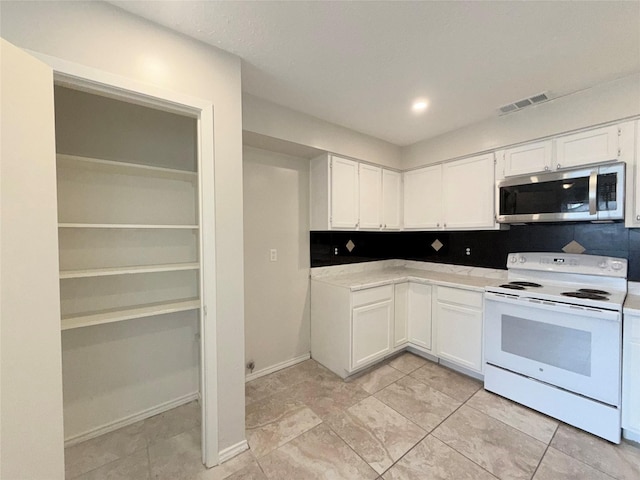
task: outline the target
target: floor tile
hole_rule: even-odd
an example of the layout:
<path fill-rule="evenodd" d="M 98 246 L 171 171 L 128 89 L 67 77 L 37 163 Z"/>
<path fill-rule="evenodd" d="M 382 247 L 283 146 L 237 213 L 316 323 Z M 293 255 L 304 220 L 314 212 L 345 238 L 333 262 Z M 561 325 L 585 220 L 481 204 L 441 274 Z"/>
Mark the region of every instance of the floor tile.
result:
<path fill-rule="evenodd" d="M 256 458 L 250 450 L 247 450 L 222 464 L 207 470 L 206 480 L 221 480 L 247 478 L 247 479 L 254 478 L 258 479 L 266 477 L 261 477 L 255 472 L 256 468 L 260 470 Z"/>
<path fill-rule="evenodd" d="M 208 478 L 204 476 L 208 471 L 201 462 L 200 437 L 200 432 L 198 428 L 170 438 L 153 443 L 149 447 L 149 454 L 151 474 L 152 479 L 157 480 L 191 480 Z"/>
<path fill-rule="evenodd" d="M 465 404 L 521 431 L 547 444 L 550 442 L 558 426 L 559 422 L 535 411 L 504 398 L 481 389 L 472 397 Z"/>
<path fill-rule="evenodd" d="M 338 379 L 338 376 L 315 361 L 310 359 L 274 373 L 273 377 L 279 381 L 286 387 L 290 387 L 305 381 L 313 380 L 320 381 L 325 380 Z"/>
<path fill-rule="evenodd" d="M 345 410 L 370 395 L 358 385 L 354 383 L 348 383 L 336 376 L 335 378 L 320 381 L 312 380 L 302 382 L 286 390 L 293 398 L 302 402 L 308 406 L 322 419 Z"/>
<path fill-rule="evenodd" d="M 408 374 L 426 364 L 428 361 L 416 355 L 406 352 L 405 352 L 392 359 L 388 363 L 388 365 L 406 374 Z"/>
<path fill-rule="evenodd" d="M 412 372 L 410 376 L 438 390 L 459 401 L 464 402 L 482 387 L 482 383 L 479 381 L 466 376 L 432 362 L 427 362 L 424 366 Z"/>
<path fill-rule="evenodd" d="M 322 424 L 292 440 L 259 460 L 261 466 L 267 477 L 272 480 L 298 479 L 311 480 L 318 479 L 335 480 L 340 479 L 359 480 L 374 479 L 378 477 L 377 473 L 362 460 L 339 436 L 329 429 L 326 425 Z"/>
<path fill-rule="evenodd" d="M 199 402 L 194 401 L 154 416 L 144 420 L 143 426 L 147 440 L 150 443 L 163 439 L 169 438 L 197 427 L 201 426 L 201 410 Z"/>
<path fill-rule="evenodd" d="M 131 455 L 115 461 L 77 477 L 76 480 L 145 480 L 150 479 L 150 472 L 148 456 L 146 448 Z"/>
<path fill-rule="evenodd" d="M 616 445 L 585 432 L 561 423 L 550 445 L 566 454 L 618 479 L 633 480 L 640 478 L 640 448 L 624 443 Z"/>
<path fill-rule="evenodd" d="M 265 376 L 245 383 L 245 402 L 247 406 L 255 402 L 262 400 L 268 396 L 282 391 L 286 388 L 285 384 L 272 374 Z"/>
<path fill-rule="evenodd" d="M 534 477 L 534 480 L 555 480 L 559 479 L 568 480 L 612 480 L 612 477 L 601 472 L 551 447 L 550 447 L 545 454 L 539 467 Z"/>
<path fill-rule="evenodd" d="M 352 381 L 368 393 L 373 394 L 394 382 L 405 376 L 406 374 L 386 364 L 383 364 L 354 379 Z"/>
<path fill-rule="evenodd" d="M 319 424 L 322 420 L 308 407 L 300 401 L 292 398 L 287 391 L 271 396 L 264 400 L 247 406 L 245 419 L 247 440 L 252 451 L 257 457 L 261 457 L 299 435 Z"/>
<path fill-rule="evenodd" d="M 65 471 L 67 479 L 72 479 L 80 475 L 132 454 L 140 450 L 146 450 L 147 444 L 142 421 L 134 424 L 83 442 L 65 449 Z"/>
<path fill-rule="evenodd" d="M 495 480 L 495 477 L 462 455 L 431 435 L 429 435 L 383 475 L 383 480 Z"/>
<path fill-rule="evenodd" d="M 225 480 L 267 480 L 266 476 L 263 472 L 259 464 L 255 463 L 246 467 L 239 471 L 225 478 Z"/>
<path fill-rule="evenodd" d="M 431 431 L 460 406 L 460 402 L 444 394 L 413 378 L 407 376 L 388 386 L 374 395 L 377 398 L 421 427 L 427 431 Z"/>
<path fill-rule="evenodd" d="M 496 476 L 503 480 L 530 479 L 543 455 L 546 448 L 545 444 L 487 415 L 464 405 L 433 431 L 433 435 L 442 441 Z"/>
<path fill-rule="evenodd" d="M 381 474 L 415 445 L 426 435 L 425 431 L 374 397 L 369 397 L 351 407 L 344 413 L 331 418 L 327 422 L 329 426 L 375 470 Z"/>

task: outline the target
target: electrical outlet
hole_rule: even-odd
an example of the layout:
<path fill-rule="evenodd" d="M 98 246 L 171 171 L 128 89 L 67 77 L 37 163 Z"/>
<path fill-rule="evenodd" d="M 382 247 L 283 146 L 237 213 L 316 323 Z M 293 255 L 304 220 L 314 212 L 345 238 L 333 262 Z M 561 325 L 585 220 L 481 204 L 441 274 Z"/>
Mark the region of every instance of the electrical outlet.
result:
<path fill-rule="evenodd" d="M 468 256 L 472 255 L 471 254 L 471 248 L 469 247 L 467 247 L 465 251 L 465 254 Z"/>
<path fill-rule="evenodd" d="M 277 261 L 277 249 L 270 249 L 270 261 L 273 262 Z"/>

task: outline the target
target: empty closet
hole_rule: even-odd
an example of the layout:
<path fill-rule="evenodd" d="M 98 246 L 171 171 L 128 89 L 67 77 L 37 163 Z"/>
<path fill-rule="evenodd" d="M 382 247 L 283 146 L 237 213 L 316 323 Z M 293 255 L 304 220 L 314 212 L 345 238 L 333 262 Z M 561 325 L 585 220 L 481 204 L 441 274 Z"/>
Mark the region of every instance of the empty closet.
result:
<path fill-rule="evenodd" d="M 70 445 L 197 399 L 201 390 L 200 332 L 202 305 L 202 265 L 200 221 L 200 174 L 198 170 L 198 127 L 197 118 L 57 85 L 55 90 L 58 220 L 65 441 Z"/>

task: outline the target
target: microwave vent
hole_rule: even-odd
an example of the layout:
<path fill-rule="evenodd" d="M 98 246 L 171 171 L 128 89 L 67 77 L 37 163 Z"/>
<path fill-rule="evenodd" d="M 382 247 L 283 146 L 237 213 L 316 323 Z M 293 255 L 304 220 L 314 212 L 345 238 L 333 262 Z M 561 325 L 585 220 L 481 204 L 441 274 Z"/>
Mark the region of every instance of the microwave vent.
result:
<path fill-rule="evenodd" d="M 549 96 L 544 92 L 528 98 L 519 100 L 515 102 L 500 107 L 500 114 L 502 115 L 516 111 L 526 107 L 544 102 L 549 100 Z"/>

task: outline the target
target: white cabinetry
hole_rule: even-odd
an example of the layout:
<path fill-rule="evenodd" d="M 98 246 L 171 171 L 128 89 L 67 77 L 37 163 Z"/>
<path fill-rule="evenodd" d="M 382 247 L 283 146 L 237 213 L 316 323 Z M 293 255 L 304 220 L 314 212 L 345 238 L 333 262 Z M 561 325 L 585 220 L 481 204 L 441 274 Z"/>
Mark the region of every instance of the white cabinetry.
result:
<path fill-rule="evenodd" d="M 547 171 L 551 169 L 553 158 L 553 143 L 551 139 L 546 141 L 536 142 L 505 150 L 497 155 L 502 154 L 504 163 L 504 176 L 516 176 L 534 172 L 538 172 Z"/>
<path fill-rule="evenodd" d="M 635 441 L 640 441 L 640 375 L 638 367 L 640 364 L 640 314 L 632 314 L 624 313 L 623 354 L 622 406 L 622 422 L 623 432 L 625 437 Z"/>
<path fill-rule="evenodd" d="M 402 177 L 401 173 L 385 169 L 382 169 L 382 226 L 383 230 L 399 230 L 402 225 L 402 208 L 401 204 L 402 194 Z"/>
<path fill-rule="evenodd" d="M 401 225 L 401 215 L 400 202 L 402 186 L 400 173 L 332 155 L 323 155 L 311 161 L 310 178 L 311 230 L 330 230 L 334 229 L 353 230 L 364 230 L 399 229 Z"/>
<path fill-rule="evenodd" d="M 483 294 L 479 292 L 442 286 L 435 286 L 435 299 L 433 313 L 435 324 L 436 340 L 435 344 L 437 356 L 452 363 L 478 373 L 482 373 L 482 340 L 483 316 L 482 312 Z"/>
<path fill-rule="evenodd" d="M 394 315 L 393 285 L 372 288 L 352 293 L 352 333 L 350 370 L 354 371 L 383 357 L 390 352 Z"/>
<path fill-rule="evenodd" d="M 487 154 L 405 172 L 404 177 L 404 229 L 432 230 L 441 229 L 491 229 L 496 228 L 494 212 L 494 154 Z"/>
<path fill-rule="evenodd" d="M 622 149 L 622 154 L 627 163 L 626 177 L 627 199 L 626 203 L 625 224 L 626 227 L 640 227 L 640 119 L 633 122 L 629 122 L 623 126 L 624 134 Z M 631 140 L 635 132 L 635 143 Z"/>
<path fill-rule="evenodd" d="M 618 126 L 614 125 L 559 137 L 555 140 L 556 144 L 556 156 L 555 169 L 567 168 L 617 159 L 619 155 L 619 135 L 620 131 Z"/>
<path fill-rule="evenodd" d="M 344 378 L 386 356 L 391 352 L 395 330 L 394 321 L 394 285 L 388 285 L 351 292 L 349 288 L 333 285 L 316 280 L 311 280 L 311 326 L 312 334 L 311 341 L 312 357 L 341 377 Z"/>
<path fill-rule="evenodd" d="M 404 347 L 408 341 L 409 298 L 409 290 L 410 286 L 409 282 L 403 282 L 394 285 L 394 330 L 393 345 L 394 349 L 399 349 Z"/>
<path fill-rule="evenodd" d="M 359 163 L 359 183 L 358 187 L 359 193 L 359 220 L 356 225 L 361 229 L 365 229 L 376 230 L 382 227 L 381 217 L 382 211 L 382 169 L 371 165 Z"/>
<path fill-rule="evenodd" d="M 622 124 L 592 129 L 568 135 L 559 136 L 551 139 L 529 143 L 498 152 L 503 166 L 503 173 L 505 177 L 552 171 L 615 160 L 621 160 L 621 148 L 624 141 L 623 135 L 627 135 Z M 628 133 L 633 137 L 633 132 Z"/>
<path fill-rule="evenodd" d="M 442 197 L 442 165 L 431 166 L 409 171 L 404 173 L 404 229 L 418 229 L 427 230 L 440 228 L 441 223 Z"/>
<path fill-rule="evenodd" d="M 494 157 L 492 153 L 443 164 L 442 169 L 443 201 L 443 227 L 446 229 L 495 228 L 494 203 Z"/>
<path fill-rule="evenodd" d="M 410 282 L 408 294 L 408 340 L 411 345 L 431 353 L 432 347 L 432 285 Z"/>

